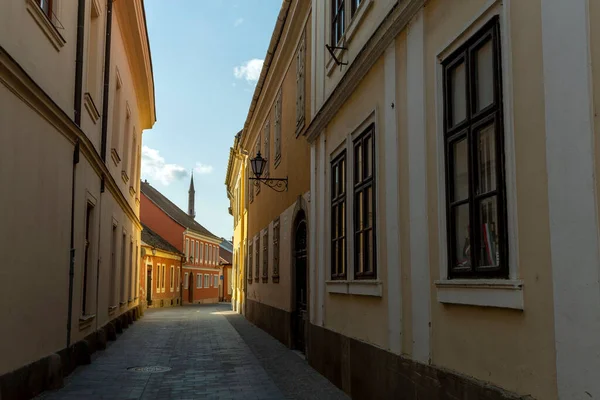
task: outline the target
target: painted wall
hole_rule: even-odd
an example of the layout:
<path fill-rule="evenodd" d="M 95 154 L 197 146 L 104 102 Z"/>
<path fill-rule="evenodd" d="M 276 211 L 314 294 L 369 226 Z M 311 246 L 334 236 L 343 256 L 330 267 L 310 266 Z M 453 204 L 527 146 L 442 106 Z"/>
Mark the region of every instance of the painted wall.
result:
<path fill-rule="evenodd" d="M 169 217 L 157 206 L 142 193 L 140 200 L 140 214 L 141 222 L 157 233 L 163 238 L 180 251 L 183 252 L 183 246 L 182 241 L 184 228 Z"/>
<path fill-rule="evenodd" d="M 180 304 L 180 300 L 181 290 L 180 291 L 181 276 L 180 257 L 159 251 L 158 250 L 156 256 L 152 256 L 151 247 L 145 247 L 146 251 L 146 255 L 141 266 L 140 283 L 141 295 L 145 296 L 147 292 L 147 275 L 150 270 L 152 278 L 150 289 L 152 302 L 151 307 L 156 307 L 176 305 Z M 164 286 L 163 281 L 162 269 L 163 265 L 165 266 L 164 279 Z M 171 275 L 171 267 L 173 267 L 173 278 Z"/>
<path fill-rule="evenodd" d="M 0 174 L 0 181 L 5 189 L 0 196 L 2 223 L 0 230 L 1 241 L 9 249 L 7 262 L 20 268 L 2 269 L 0 283 L 6 306 L 0 312 L 0 320 L 12 329 L 7 330 L 0 345 L 0 375 L 12 371 L 67 347 L 67 319 L 69 288 L 71 200 L 74 143 L 77 137 L 81 142 L 79 162 L 76 167 L 74 208 L 74 267 L 72 315 L 70 345 L 104 326 L 110 320 L 139 304 L 136 269 L 139 265 L 140 228 L 135 200 L 112 183 L 109 170 L 103 165 L 91 130 L 83 133 L 73 123 L 73 105 L 77 2 L 58 1 L 54 12 L 63 26 L 59 31 L 63 45 L 48 38 L 47 23 L 34 1 L 4 2 L 0 6 L 0 83 L 0 131 L 0 155 L 4 161 Z M 85 317 L 83 311 L 86 211 L 88 203 L 93 205 L 90 222 L 90 242 L 88 250 L 86 304 Z M 126 236 L 127 255 L 124 264 L 121 259 L 121 237 L 124 232 Z M 115 56 L 115 62 L 127 64 L 130 55 L 124 53 Z M 117 225 L 118 238 L 116 249 L 112 245 L 112 225 Z M 108 176 L 104 192 L 100 191 L 100 175 Z M 113 249 L 117 255 L 115 275 L 111 275 Z M 124 303 L 120 304 L 120 282 L 124 282 Z M 115 47 L 119 47 L 120 35 L 115 35 Z M 110 299 L 111 286 L 117 294 Z M 137 113 L 136 105 L 132 104 L 132 113 Z"/>
<path fill-rule="evenodd" d="M 214 283 L 215 277 L 219 277 L 219 269 L 203 268 L 190 268 L 184 267 L 184 281 L 187 282 L 187 289 L 185 283 L 184 283 L 183 298 L 184 304 L 190 304 L 190 274 L 193 274 L 191 291 L 193 292 L 193 303 L 214 303 L 218 302 L 219 293 L 218 284 L 215 287 Z M 205 286 L 205 275 L 209 277 L 208 286 Z M 198 286 L 198 276 L 202 277 L 202 281 L 199 288 Z"/>

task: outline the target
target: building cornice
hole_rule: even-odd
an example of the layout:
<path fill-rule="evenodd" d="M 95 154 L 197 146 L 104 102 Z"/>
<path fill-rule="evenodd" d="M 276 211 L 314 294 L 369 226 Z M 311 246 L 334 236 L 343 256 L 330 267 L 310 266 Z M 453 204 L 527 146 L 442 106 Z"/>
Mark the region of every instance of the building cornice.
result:
<path fill-rule="evenodd" d="M 73 145 L 79 140 L 81 153 L 88 161 L 96 174 L 101 178 L 105 178 L 105 187 L 112 195 L 121 208 L 128 216 L 138 229 L 142 229 L 139 217 L 130 205 L 91 141 L 64 111 L 48 96 L 13 58 L 0 45 L 0 82 L 32 109 L 53 126 Z"/>
<path fill-rule="evenodd" d="M 407 26 L 411 20 L 424 5 L 426 0 L 405 0 L 397 3 L 387 15 L 371 36 L 354 60 L 341 80 L 313 118 L 305 132 L 306 137 L 309 143 L 313 143 L 331 120 L 354 92 L 364 78 L 394 40 Z"/>
<path fill-rule="evenodd" d="M 132 0 L 130 1 L 118 1 L 114 2 L 114 6 L 128 60 L 132 70 L 132 78 L 139 106 L 142 126 L 141 129 L 150 129 L 156 120 L 154 84 L 150 49 L 146 23 L 144 5 L 142 0 Z"/>

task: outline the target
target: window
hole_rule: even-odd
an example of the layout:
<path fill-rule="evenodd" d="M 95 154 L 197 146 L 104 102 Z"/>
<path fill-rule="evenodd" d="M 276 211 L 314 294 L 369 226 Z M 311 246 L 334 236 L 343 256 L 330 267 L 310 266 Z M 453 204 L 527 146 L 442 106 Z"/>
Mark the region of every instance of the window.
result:
<path fill-rule="evenodd" d="M 129 301 L 133 300 L 134 293 L 136 284 L 136 280 L 134 276 L 134 259 L 133 254 L 134 256 L 133 238 L 130 238 L 130 255 L 129 259 L 130 263 L 129 269 L 130 279 L 129 294 L 128 299 Z"/>
<path fill-rule="evenodd" d="M 117 233 L 117 225 L 113 224 L 112 227 L 111 253 L 111 261 L 109 286 L 110 284 L 109 293 L 109 306 L 116 305 L 117 301 L 116 296 L 116 287 L 117 261 L 117 257 L 116 253 L 117 249 L 117 242 L 118 238 Z M 151 290 L 151 288 L 148 289 Z"/>
<path fill-rule="evenodd" d="M 204 246 L 201 242 L 200 245 L 200 258 L 201 262 L 204 262 L 204 256 L 205 258 L 204 251 Z"/>
<path fill-rule="evenodd" d="M 501 71 L 499 25 L 496 17 L 451 56 L 443 62 L 444 78 L 444 127 L 446 186 L 446 205 L 448 237 L 448 278 L 508 278 L 507 240 L 503 148 L 502 98 L 500 77 Z"/>
<path fill-rule="evenodd" d="M 37 1 L 40 7 L 46 16 L 52 21 L 53 7 L 54 0 L 39 0 Z"/>
<path fill-rule="evenodd" d="M 280 233 L 279 226 L 279 217 L 273 222 L 273 270 L 272 281 L 275 283 L 279 282 L 279 238 Z"/>
<path fill-rule="evenodd" d="M 120 301 L 121 305 L 125 304 L 126 300 L 126 244 L 127 236 L 124 231 L 122 235 L 121 252 L 121 262 L 120 281 L 121 285 L 120 286 Z"/>
<path fill-rule="evenodd" d="M 275 105 L 274 120 L 275 118 L 274 125 L 275 123 L 274 132 L 275 152 L 274 165 L 275 168 L 279 163 L 281 158 L 281 127 L 282 105 L 282 89 L 279 89 L 276 100 Z M 240 211 L 236 210 L 236 215 Z"/>
<path fill-rule="evenodd" d="M 88 275 L 90 259 L 91 258 L 90 251 L 90 246 L 92 242 L 92 233 L 91 235 L 92 225 L 93 210 L 94 206 L 90 203 L 87 203 L 85 225 L 84 257 L 83 281 L 82 294 L 81 314 L 86 316 L 88 309 L 87 294 L 88 282 Z"/>
<path fill-rule="evenodd" d="M 344 151 L 331 162 L 331 261 L 331 279 L 346 279 L 346 238 L 345 234 L 346 208 L 346 152 Z"/>
<path fill-rule="evenodd" d="M 131 181 L 130 188 L 133 189 L 137 186 L 135 182 L 137 178 L 137 161 L 136 157 L 138 153 L 137 148 L 137 137 L 134 128 L 132 143 L 131 154 L 131 158 L 130 162 L 129 171 L 131 177 Z"/>
<path fill-rule="evenodd" d="M 269 172 L 271 162 L 270 157 L 270 123 L 268 122 L 267 121 L 264 127 L 264 154 L 263 156 L 266 160 L 263 174 L 265 178 L 269 176 Z"/>
<path fill-rule="evenodd" d="M 205 242 L 204 246 L 205 254 L 205 263 L 208 263 L 208 246 Z"/>
<path fill-rule="evenodd" d="M 359 7 L 363 0 L 350 0 L 351 8 L 351 17 L 353 17 L 356 11 Z"/>
<path fill-rule="evenodd" d="M 190 255 L 189 246 L 189 238 L 186 238 L 185 241 L 185 256 L 186 262 L 189 258 L 189 253 Z"/>
<path fill-rule="evenodd" d="M 111 143 L 112 149 L 111 153 L 114 158 L 114 161 L 117 166 L 120 161 L 120 157 L 119 155 L 120 149 L 120 141 L 121 133 L 119 127 L 121 120 L 122 94 L 122 84 L 120 79 L 118 69 L 116 72 L 116 79 L 114 97 L 113 104 L 112 119 L 112 136 Z"/>
<path fill-rule="evenodd" d="M 252 278 L 253 258 L 253 245 L 251 241 L 248 246 L 248 259 L 247 274 L 247 278 L 249 283 L 252 283 Z"/>
<path fill-rule="evenodd" d="M 171 266 L 170 269 L 170 291 L 173 292 L 174 288 L 175 281 L 174 270 L 174 266 Z"/>
<path fill-rule="evenodd" d="M 190 255 L 189 253 L 190 258 L 189 258 L 191 263 L 195 262 L 194 261 L 195 255 L 195 243 L 192 239 L 190 249 Z"/>
<path fill-rule="evenodd" d="M 129 108 L 128 102 L 126 102 L 126 115 L 123 135 L 124 139 L 123 152 L 123 160 L 122 175 L 126 183 L 129 179 L 126 168 L 127 169 L 129 165 L 129 149 L 131 130 L 131 112 Z"/>
<path fill-rule="evenodd" d="M 184 289 L 189 289 L 189 286 L 188 273 L 186 273 L 188 272 L 184 273 Z"/>
<path fill-rule="evenodd" d="M 162 272 L 161 291 L 164 292 L 165 290 L 166 272 L 166 265 L 163 264 L 162 267 Z"/>
<path fill-rule="evenodd" d="M 261 137 L 260 133 L 259 133 L 255 146 L 255 155 L 259 153 L 261 150 Z M 255 184 L 255 194 L 258 195 L 260 191 L 260 186 L 259 184 Z M 251 172 L 251 167 L 250 170 Z"/>
<path fill-rule="evenodd" d="M 200 251 L 199 249 L 200 245 L 198 241 L 196 241 L 196 262 L 198 263 L 200 259 Z"/>
<path fill-rule="evenodd" d="M 214 282 L 213 284 L 215 288 L 218 288 L 219 284 L 219 277 L 218 275 L 214 275 Z"/>
<path fill-rule="evenodd" d="M 254 277 L 256 282 L 260 281 L 259 280 L 260 270 L 259 272 L 260 266 L 260 233 L 257 237 L 256 241 L 257 241 L 255 248 L 255 275 Z"/>
<path fill-rule="evenodd" d="M 376 277 L 376 247 L 374 230 L 375 220 L 375 203 L 376 199 L 374 183 L 375 161 L 374 126 L 372 125 L 357 138 L 353 141 L 354 153 L 354 249 L 354 270 L 356 279 Z"/>
<path fill-rule="evenodd" d="M 180 267 L 177 267 L 176 282 L 176 291 L 180 291 L 180 284 L 181 286 L 180 279 Z"/>
<path fill-rule="evenodd" d="M 345 31 L 345 0 L 331 0 L 332 8 L 332 30 L 331 45 L 335 46 L 339 43 L 342 38 Z"/>
<path fill-rule="evenodd" d="M 160 278 L 161 274 L 160 270 L 161 268 L 160 264 L 159 266 L 158 264 L 155 269 L 155 276 L 157 293 L 159 293 L 160 292 L 161 282 Z"/>
<path fill-rule="evenodd" d="M 100 30 L 101 24 L 99 11 L 95 6 L 94 2 L 91 2 L 90 24 L 89 29 L 87 63 L 87 73 L 86 86 L 87 92 L 91 94 L 92 98 L 98 101 L 98 85 L 100 58 L 98 53 L 99 51 L 99 39 L 101 34 Z M 51 11 L 52 0 L 47 0 L 45 1 L 51 5 L 49 11 Z M 50 14 L 46 14 L 51 18 Z"/>
<path fill-rule="evenodd" d="M 296 91 L 296 135 L 297 137 L 303 128 L 305 123 L 305 51 L 306 47 L 305 40 L 305 34 L 303 33 L 299 46 L 297 54 L 296 67 L 297 65 L 296 82 L 297 86 Z"/>
<path fill-rule="evenodd" d="M 210 276 L 209 274 L 205 274 L 204 277 L 204 286 L 205 288 L 209 288 L 210 286 Z"/>
<path fill-rule="evenodd" d="M 269 259 L 268 252 L 268 247 L 269 243 L 268 236 L 268 227 L 265 232 L 262 240 L 263 242 L 263 257 L 262 262 L 263 260 L 262 282 L 264 283 L 268 283 L 268 263 Z"/>
<path fill-rule="evenodd" d="M 139 264 L 138 259 L 139 249 L 136 242 L 135 251 L 135 273 L 134 294 L 134 298 L 136 299 L 138 298 L 139 282 L 140 277 L 139 274 Z"/>
<path fill-rule="evenodd" d="M 197 288 L 202 288 L 202 276 L 201 274 L 197 274 L 196 287 Z"/>

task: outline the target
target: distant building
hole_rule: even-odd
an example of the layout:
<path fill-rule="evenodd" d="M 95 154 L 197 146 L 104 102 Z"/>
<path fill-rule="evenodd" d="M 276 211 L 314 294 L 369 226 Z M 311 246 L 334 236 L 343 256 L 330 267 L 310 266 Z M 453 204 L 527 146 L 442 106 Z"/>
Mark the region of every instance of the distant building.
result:
<path fill-rule="evenodd" d="M 141 301 L 149 307 L 162 307 L 178 305 L 182 304 L 181 278 L 184 255 L 172 245 L 144 224 L 141 236 L 142 240 L 140 285 Z"/>
<path fill-rule="evenodd" d="M 141 182 L 141 221 L 153 231 L 184 255 L 184 260 L 181 273 L 182 291 L 182 304 L 201 303 L 216 303 L 219 299 L 219 277 L 220 273 L 219 256 L 219 248 L 222 239 L 213 234 L 200 224 L 194 220 L 195 211 L 194 206 L 194 200 L 195 192 L 192 177 L 189 193 L 188 213 L 183 211 L 153 187 L 147 181 Z"/>
<path fill-rule="evenodd" d="M 219 255 L 220 261 L 219 263 L 221 267 L 221 274 L 219 290 L 219 301 L 231 302 L 232 298 L 233 290 L 232 272 L 233 244 L 224 238 L 220 245 Z"/>

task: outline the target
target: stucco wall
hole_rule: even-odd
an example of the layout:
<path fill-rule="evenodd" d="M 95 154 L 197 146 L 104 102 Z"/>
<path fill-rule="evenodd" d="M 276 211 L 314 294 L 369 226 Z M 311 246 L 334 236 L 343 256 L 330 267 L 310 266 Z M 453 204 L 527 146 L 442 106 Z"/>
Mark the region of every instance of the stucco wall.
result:
<path fill-rule="evenodd" d="M 180 251 L 183 252 L 183 236 L 184 228 L 169 217 L 142 193 L 140 201 L 140 214 L 141 222 L 157 233 Z"/>

